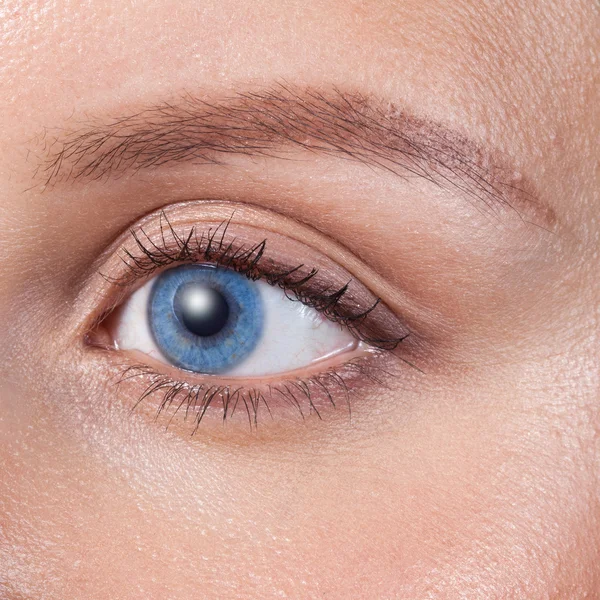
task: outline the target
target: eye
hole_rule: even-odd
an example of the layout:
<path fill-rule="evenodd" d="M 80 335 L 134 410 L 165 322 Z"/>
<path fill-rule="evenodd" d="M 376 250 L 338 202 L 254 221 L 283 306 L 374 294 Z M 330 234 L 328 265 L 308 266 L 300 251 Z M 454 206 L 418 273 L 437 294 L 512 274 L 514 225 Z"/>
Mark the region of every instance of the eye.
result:
<path fill-rule="evenodd" d="M 181 225 L 175 225 L 164 213 L 150 216 L 143 225 L 130 231 L 100 269 L 104 301 L 98 307 L 85 339 L 88 348 L 117 375 L 119 395 L 133 407 L 147 406 L 158 415 L 171 410 L 170 422 L 177 413 L 194 421 L 194 432 L 207 419 L 229 420 L 243 412 L 251 428 L 256 427 L 264 412 L 272 421 L 291 422 L 295 416 L 318 415 L 330 407 L 347 406 L 360 392 L 368 393 L 401 364 L 413 364 L 408 351 L 402 355 L 395 350 L 408 336 L 407 326 L 357 277 L 331 256 L 338 256 L 342 250 L 321 237 L 309 244 L 276 231 L 276 222 L 263 229 L 247 223 L 209 220 L 190 226 L 183 208 Z M 213 210 L 222 214 L 223 208 L 215 204 Z"/>
<path fill-rule="evenodd" d="M 344 327 L 327 319 L 315 309 L 293 300 L 280 288 L 262 281 L 255 281 L 233 270 L 209 264 L 188 264 L 168 269 L 146 283 L 124 303 L 113 323 L 115 345 L 122 350 L 137 350 L 157 360 L 195 373 L 244 377 L 270 376 L 299 370 L 339 354 L 356 350 L 359 342 Z"/>

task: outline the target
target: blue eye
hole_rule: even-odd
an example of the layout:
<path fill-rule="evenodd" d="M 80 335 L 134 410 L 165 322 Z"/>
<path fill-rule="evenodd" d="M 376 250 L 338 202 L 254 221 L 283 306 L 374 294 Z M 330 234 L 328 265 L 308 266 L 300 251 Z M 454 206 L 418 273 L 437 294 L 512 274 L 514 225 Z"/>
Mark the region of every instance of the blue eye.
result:
<path fill-rule="evenodd" d="M 158 361 L 201 374 L 235 377 L 257 377 L 291 372 L 341 353 L 356 350 L 358 342 L 346 328 L 327 319 L 315 309 L 290 299 L 282 289 L 259 280 L 254 281 L 232 270 L 207 264 L 188 264 L 172 268 L 153 278 L 131 295 L 118 313 L 114 336 L 115 344 L 119 349 L 138 351 Z"/>
<path fill-rule="evenodd" d="M 187 370 L 210 374 L 220 373 L 232 368 L 241 362 L 255 349 L 262 335 L 264 322 L 262 299 L 255 283 L 234 271 L 205 265 L 186 265 L 168 270 L 156 278 L 149 297 L 148 317 L 151 333 L 160 351 L 174 365 Z"/>

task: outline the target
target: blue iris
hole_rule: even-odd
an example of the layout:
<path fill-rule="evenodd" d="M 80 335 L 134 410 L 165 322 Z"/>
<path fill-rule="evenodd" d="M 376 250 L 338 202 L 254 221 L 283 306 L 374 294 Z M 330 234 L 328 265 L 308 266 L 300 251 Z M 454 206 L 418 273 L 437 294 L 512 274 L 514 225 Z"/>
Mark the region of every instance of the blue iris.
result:
<path fill-rule="evenodd" d="M 256 284 L 237 272 L 208 265 L 184 265 L 167 271 L 157 277 L 151 291 L 149 305 L 149 322 L 151 331 L 158 348 L 173 364 L 181 368 L 197 372 L 213 374 L 227 371 L 239 363 L 251 353 L 261 338 L 264 321 L 262 301 Z"/>

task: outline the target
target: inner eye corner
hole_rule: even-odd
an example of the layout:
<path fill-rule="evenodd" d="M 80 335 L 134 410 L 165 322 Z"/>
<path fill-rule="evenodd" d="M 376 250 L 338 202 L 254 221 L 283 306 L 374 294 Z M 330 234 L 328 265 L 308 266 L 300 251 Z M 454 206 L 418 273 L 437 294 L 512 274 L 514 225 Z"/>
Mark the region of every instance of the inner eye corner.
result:
<path fill-rule="evenodd" d="M 114 318 L 114 313 L 120 309 L 118 307 L 114 308 L 109 308 L 105 309 L 86 325 L 83 331 L 82 339 L 84 347 L 91 348 L 116 349 L 115 342 L 111 332 L 110 323 L 111 319 Z"/>

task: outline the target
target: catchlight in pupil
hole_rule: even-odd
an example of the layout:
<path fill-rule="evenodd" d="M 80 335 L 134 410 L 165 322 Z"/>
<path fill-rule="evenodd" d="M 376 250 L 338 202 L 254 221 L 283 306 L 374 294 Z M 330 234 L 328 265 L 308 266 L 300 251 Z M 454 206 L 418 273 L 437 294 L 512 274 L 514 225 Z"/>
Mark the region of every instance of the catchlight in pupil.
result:
<path fill-rule="evenodd" d="M 198 336 L 205 337 L 214 335 L 221 331 L 227 323 L 230 311 L 226 298 L 216 289 L 201 283 L 190 283 L 180 287 L 175 296 L 174 301 L 175 313 L 184 326 L 192 333 Z"/>
<path fill-rule="evenodd" d="M 156 278 L 150 294 L 148 318 L 150 330 L 159 350 L 176 366 L 200 373 L 215 374 L 225 372 L 243 361 L 254 349 L 262 336 L 264 320 L 263 303 L 256 284 L 237 272 L 208 265 L 193 265 L 189 264 L 167 270 Z"/>

